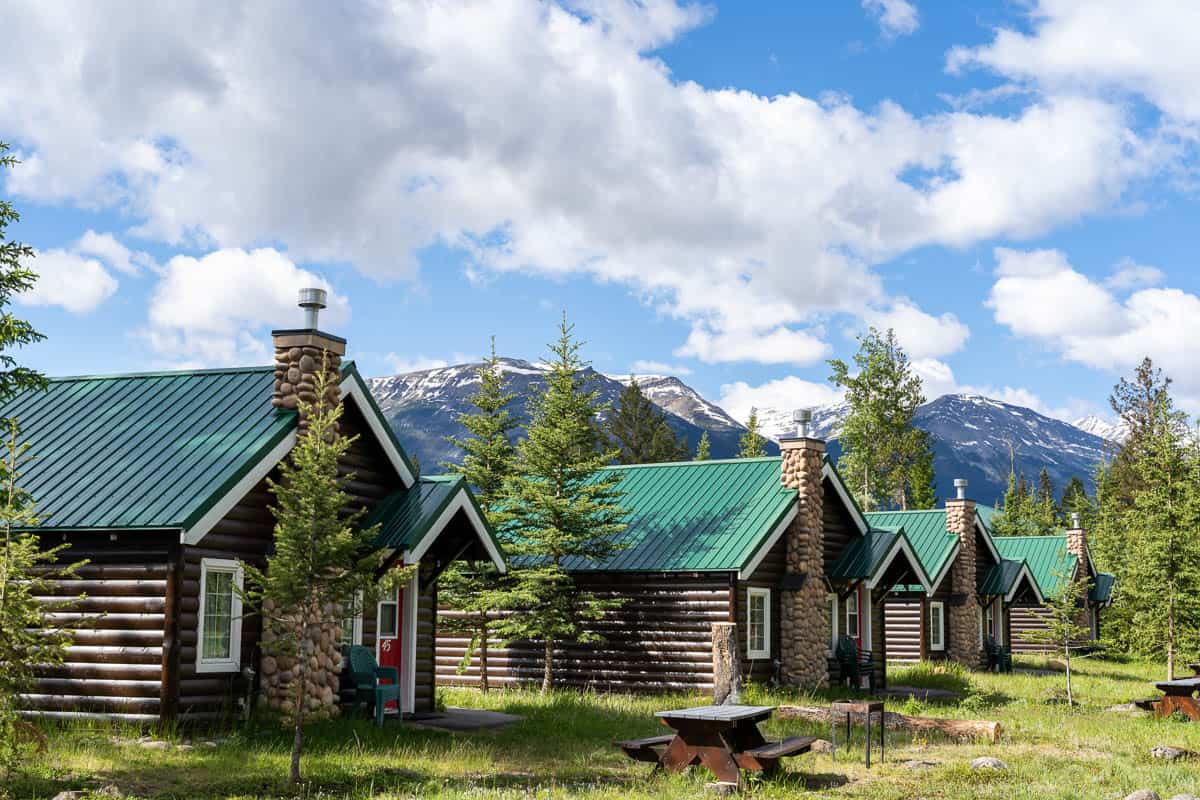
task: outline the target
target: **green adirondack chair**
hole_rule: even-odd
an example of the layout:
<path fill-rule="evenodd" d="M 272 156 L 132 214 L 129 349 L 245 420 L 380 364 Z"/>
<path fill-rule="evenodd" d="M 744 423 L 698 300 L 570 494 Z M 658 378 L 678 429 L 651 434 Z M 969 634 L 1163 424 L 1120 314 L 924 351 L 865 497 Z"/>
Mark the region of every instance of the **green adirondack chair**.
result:
<path fill-rule="evenodd" d="M 987 658 L 987 669 L 994 672 L 1007 673 L 1012 671 L 1012 659 L 1011 648 L 998 644 L 992 636 L 986 636 L 985 641 L 985 650 Z"/>
<path fill-rule="evenodd" d="M 383 726 L 386 702 L 395 701 L 399 707 L 400 695 L 399 671 L 394 667 L 379 667 L 370 648 L 359 646 L 350 647 L 349 662 L 352 681 L 355 688 L 355 708 L 360 706 L 373 710 L 376 724 Z M 390 680 L 390 684 L 379 683 L 380 678 Z"/>
<path fill-rule="evenodd" d="M 844 635 L 839 636 L 835 654 L 840 679 L 848 682 L 851 687 L 857 689 L 861 684 L 861 678 L 864 674 L 868 679 L 869 692 L 873 694 L 875 690 L 875 682 L 874 671 L 876 666 L 871 652 L 860 650 L 853 638 Z"/>

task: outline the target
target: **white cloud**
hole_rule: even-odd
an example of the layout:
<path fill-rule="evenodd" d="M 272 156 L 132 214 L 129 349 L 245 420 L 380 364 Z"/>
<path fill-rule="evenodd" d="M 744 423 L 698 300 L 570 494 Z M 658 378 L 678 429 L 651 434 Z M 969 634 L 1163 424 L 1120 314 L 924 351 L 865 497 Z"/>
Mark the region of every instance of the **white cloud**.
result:
<path fill-rule="evenodd" d="M 384 358 L 394 374 L 398 374 L 442 368 L 449 366 L 450 362 L 444 359 L 430 358 L 423 355 L 411 356 L 403 356 L 393 353 L 389 353 Z"/>
<path fill-rule="evenodd" d="M 18 303 L 34 306 L 59 306 L 72 313 L 86 313 L 94 310 L 117 291 L 119 283 L 98 260 L 86 257 L 77 252 L 59 249 L 36 252 L 36 257 L 26 264 L 39 276 L 32 289 L 16 296 Z"/>
<path fill-rule="evenodd" d="M 789 409 L 818 407 L 840 401 L 843 396 L 842 391 L 830 384 L 807 381 L 792 375 L 755 386 L 742 381 L 721 385 L 719 405 L 735 419 L 747 420 L 752 408 Z"/>
<path fill-rule="evenodd" d="M 884 35 L 889 37 L 913 34 L 919 26 L 919 15 L 915 6 L 906 0 L 862 0 L 862 7 L 877 20 Z"/>
<path fill-rule="evenodd" d="M 127 275 L 139 275 L 144 268 L 157 269 L 152 257 L 143 252 L 131 250 L 109 233 L 98 233 L 88 229 L 75 246 L 75 250 L 83 254 L 97 257 L 113 268 Z"/>
<path fill-rule="evenodd" d="M 1200 373 L 1194 357 L 1194 343 L 1200 339 L 1200 297 L 1175 288 L 1140 288 L 1121 300 L 1103 285 L 1076 270 L 1060 251 L 1023 252 L 997 249 L 997 279 L 987 302 L 998 321 L 1020 336 L 1032 338 L 1059 352 L 1065 359 L 1091 367 L 1125 373 L 1148 355 L 1175 380 L 1185 407 L 1200 410 Z"/>
<path fill-rule="evenodd" d="M 866 322 L 881 330 L 894 329 L 900 344 L 912 359 L 938 358 L 958 351 L 965 345 L 970 333 L 969 328 L 952 313 L 945 313 L 935 317 L 923 311 L 907 298 L 899 298 L 891 307 L 884 310 L 869 309 L 863 315 Z"/>
<path fill-rule="evenodd" d="M 864 110 L 843 99 L 813 99 L 795 94 L 769 97 L 675 80 L 662 62 L 647 53 L 709 17 L 709 10 L 662 0 L 432 4 L 413 0 L 340 9 L 320 4 L 299 15 L 286 3 L 199 2 L 147 6 L 132 18 L 91 3 L 73 7 L 31 1 L 11 10 L 9 46 L 0 51 L 0 133 L 24 143 L 26 164 L 9 178 L 8 189 L 37 200 L 123 210 L 138 220 L 139 235 L 231 251 L 277 241 L 298 262 L 349 262 L 370 277 L 414 277 L 418 252 L 432 244 L 464 249 L 477 271 L 517 270 L 552 276 L 579 275 L 625 284 L 693 327 L 677 354 L 715 361 L 809 364 L 828 355 L 822 318 L 890 304 L 873 266 L 915 247 L 1032 236 L 1117 203 L 1135 180 L 1167 160 L 1156 138 L 1143 136 L 1120 106 L 1098 98 L 1039 95 L 1015 112 L 989 115 L 964 111 L 916 116 L 889 102 Z"/>
<path fill-rule="evenodd" d="M 976 48 L 956 47 L 949 53 L 947 65 L 952 72 L 968 67 L 984 67 L 1011 78 L 1034 83 L 1047 92 L 1100 92 L 1113 89 L 1140 95 L 1173 117 L 1191 123 L 1200 122 L 1200 85 L 1194 77 L 1200 73 L 1200 48 L 1196 47 L 1195 31 L 1200 29 L 1200 4 L 1175 0 L 1143 0 L 1134 7 L 1124 0 L 1033 0 L 1029 12 L 1030 32 L 1023 32 L 1009 28 L 999 28 L 991 42 Z"/>
<path fill-rule="evenodd" d="M 1166 275 L 1159 269 L 1152 266 L 1139 264 L 1127 258 L 1119 262 L 1114 272 L 1103 282 L 1106 287 L 1115 291 L 1125 291 L 1159 285 L 1166 280 Z"/>
<path fill-rule="evenodd" d="M 652 374 L 669 375 L 677 377 L 690 375 L 693 371 L 688 367 L 681 364 L 672 364 L 664 362 L 651 360 L 636 360 L 629 366 L 629 373 L 633 375 L 648 375 Z"/>
<path fill-rule="evenodd" d="M 141 332 L 157 354 L 176 363 L 199 365 L 268 364 L 272 356 L 266 331 L 269 327 L 294 328 L 302 325 L 302 312 L 297 306 L 298 289 L 316 286 L 329 291 L 328 308 L 321 312 L 320 326 L 335 331 L 349 320 L 349 301 L 334 292 L 324 279 L 298 267 L 284 254 L 270 247 L 248 251 L 235 248 L 214 251 L 200 258 L 177 256 L 168 261 L 150 300 L 148 327 Z"/>

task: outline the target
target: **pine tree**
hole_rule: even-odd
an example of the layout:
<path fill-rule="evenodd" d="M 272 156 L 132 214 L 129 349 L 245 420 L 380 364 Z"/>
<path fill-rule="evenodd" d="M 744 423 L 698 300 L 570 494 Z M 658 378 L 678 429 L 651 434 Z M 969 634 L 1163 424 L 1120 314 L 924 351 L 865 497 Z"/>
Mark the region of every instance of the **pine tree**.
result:
<path fill-rule="evenodd" d="M 497 356 L 493 336 L 489 355 L 476 371 L 480 389 L 469 399 L 475 412 L 459 414 L 457 421 L 468 433 L 463 437 L 448 437 L 448 441 L 465 453 L 461 463 L 448 463 L 444 465 L 448 471 L 462 475 L 471 486 L 486 516 L 496 529 L 502 530 L 506 508 L 505 492 L 515 471 L 516 451 L 512 441 L 519 424 L 507 408 L 516 395 L 506 390 L 506 380 Z M 499 575 L 494 565 L 487 561 L 469 562 L 455 561 L 439 579 L 439 599 L 447 606 L 466 614 L 462 617 L 445 616 L 439 619 L 439 626 L 448 631 L 468 634 L 469 643 L 460 665 L 460 671 L 465 671 L 476 652 L 479 656 L 481 691 L 489 692 L 488 647 L 493 618 L 503 607 L 505 596 L 498 585 Z"/>
<path fill-rule="evenodd" d="M 555 645 L 560 641 L 589 642 L 600 638 L 583 626 L 586 621 L 597 619 L 617 604 L 580 589 L 563 563 L 580 562 L 604 563 L 618 548 L 615 538 L 624 528 L 624 512 L 618 504 L 617 475 L 599 471 L 617 455 L 614 451 L 602 452 L 595 448 L 596 421 L 602 409 L 596 389 L 586 386 L 580 349 L 564 313 L 557 342 L 553 343 L 544 385 L 531 399 L 527 436 L 518 447 L 517 475 L 510 481 L 511 517 L 504 523 L 511 555 L 528 566 L 517 571 L 508 589 L 510 605 L 519 612 L 503 620 L 498 630 L 508 638 L 542 640 L 544 652 L 542 691 L 548 691 L 552 684 Z"/>
<path fill-rule="evenodd" d="M 761 435 L 757 412 L 757 408 L 752 408 L 746 426 L 746 430 L 742 435 L 739 441 L 739 447 L 738 458 L 754 458 L 766 456 L 766 439 Z"/>
<path fill-rule="evenodd" d="M 908 507 L 914 510 L 933 509 L 937 507 L 936 482 L 933 459 L 932 447 L 926 446 L 919 454 L 909 475 L 908 497 L 909 497 Z"/>
<path fill-rule="evenodd" d="M 1170 389 L 1172 382 L 1147 356 L 1135 370 L 1132 379 L 1121 378 L 1109 398 L 1110 406 L 1127 428 L 1127 435 L 1113 459 L 1112 470 L 1118 493 L 1123 502 L 1130 503 L 1138 490 L 1135 464 L 1142 455 L 1147 442 L 1154 434 L 1160 414 L 1174 412 Z"/>
<path fill-rule="evenodd" d="M 1159 397 L 1157 409 L 1141 432 L 1136 460 L 1127 465 L 1128 486 L 1138 487 L 1132 503 L 1122 516 L 1127 538 L 1125 547 L 1126 561 L 1124 573 L 1118 572 L 1120 599 L 1128 624 L 1122 638 L 1137 653 L 1166 658 L 1168 680 L 1174 678 L 1177 656 L 1181 651 L 1192 652 L 1200 645 L 1200 575 L 1195 568 L 1200 561 L 1200 540 L 1195 533 L 1200 524 L 1200 460 L 1194 444 L 1187 441 L 1184 416 L 1174 410 L 1165 397 Z"/>
<path fill-rule="evenodd" d="M 667 462 L 683 460 L 688 457 L 686 442 L 681 441 L 670 427 L 665 414 L 642 392 L 636 378 L 632 378 L 623 390 L 609 421 L 609 432 L 618 450 L 617 461 L 622 464 L 638 464 Z"/>
<path fill-rule="evenodd" d="M 47 602 L 37 598 L 52 595 L 54 581 L 72 578 L 83 563 L 62 564 L 65 545 L 43 549 L 36 534 L 30 531 L 39 523 L 33 498 L 20 485 L 21 470 L 29 458 L 28 445 L 20 440 L 19 419 L 2 418 L 5 451 L 0 459 L 0 524 L 4 534 L 0 556 L 0 751 L 0 773 L 6 773 L 22 762 L 22 745 L 31 738 L 45 743 L 41 731 L 20 720 L 21 696 L 32 689 L 35 665 L 61 664 L 72 639 L 69 631 L 46 623 L 45 615 L 69 607 L 72 600 Z M 20 391 L 45 389 L 46 380 L 39 372 L 19 365 L 13 351 L 44 338 L 30 323 L 17 317 L 9 310 L 15 296 L 35 286 L 37 274 L 23 263 L 35 257 L 31 247 L 8 238 L 7 228 L 21 217 L 9 202 L 0 197 L 0 404 Z M 0 141 L 0 170 L 14 167 L 18 160 L 6 154 L 9 146 Z"/>
<path fill-rule="evenodd" d="M 1040 472 L 1036 496 L 1032 511 L 1036 527 L 1040 533 L 1052 533 L 1058 525 L 1060 511 L 1055 501 L 1055 490 L 1047 469 L 1043 467 Z"/>
<path fill-rule="evenodd" d="M 1021 638 L 1032 643 L 1047 647 L 1064 661 L 1068 706 L 1074 706 L 1072 681 L 1071 660 L 1074 643 L 1087 637 L 1090 633 L 1089 629 L 1078 623 L 1088 589 L 1086 577 L 1075 578 L 1065 563 L 1060 563 L 1053 573 L 1058 581 L 1058 588 L 1044 601 L 1043 608 L 1048 612 L 1044 617 L 1044 627 L 1020 633 Z"/>
<path fill-rule="evenodd" d="M 369 597 L 375 590 L 374 576 L 381 560 L 373 545 L 379 526 L 359 527 L 364 511 L 343 514 L 351 499 L 344 486 L 354 475 L 339 476 L 339 462 L 356 439 L 338 434 L 338 424 L 344 408 L 342 404 L 300 402 L 300 414 L 305 424 L 288 460 L 281 464 L 279 481 L 269 480 L 269 488 L 275 499 L 274 553 L 268 557 L 266 571 L 245 563 L 245 601 L 262 613 L 264 624 L 263 652 L 290 661 L 292 678 L 285 686 L 291 691 L 291 703 L 285 710 L 293 729 L 290 778 L 294 785 L 300 781 L 304 723 L 325 713 L 309 706 L 308 658 L 302 656 L 300 633 L 342 623 L 346 599 L 361 593 Z M 333 378 L 322 364 L 315 389 L 317 398 L 324 398 Z"/>
<path fill-rule="evenodd" d="M 694 460 L 699 461 L 708 461 L 711 457 L 711 446 L 708 432 L 704 430 L 698 443 Z"/>
<path fill-rule="evenodd" d="M 925 488 L 917 489 L 918 482 L 925 483 L 931 467 L 929 437 L 912 423 L 917 409 L 925 401 L 920 377 L 914 372 L 892 329 L 882 333 L 871 327 L 867 334 L 859 337 L 860 348 L 853 358 L 858 372 L 853 375 L 847 363 L 836 359 L 829 362 L 833 371 L 830 380 L 845 390 L 850 409 L 840 439 L 843 449 L 838 465 L 865 510 L 892 507 L 908 510 L 913 504 L 915 490 L 926 500 Z"/>
<path fill-rule="evenodd" d="M 1063 491 L 1059 505 L 1062 524 L 1069 527 L 1072 523 L 1073 514 L 1077 513 L 1080 515 L 1081 523 L 1085 529 L 1091 529 L 1096 509 L 1084 483 L 1078 476 L 1072 476 L 1068 484 Z"/>

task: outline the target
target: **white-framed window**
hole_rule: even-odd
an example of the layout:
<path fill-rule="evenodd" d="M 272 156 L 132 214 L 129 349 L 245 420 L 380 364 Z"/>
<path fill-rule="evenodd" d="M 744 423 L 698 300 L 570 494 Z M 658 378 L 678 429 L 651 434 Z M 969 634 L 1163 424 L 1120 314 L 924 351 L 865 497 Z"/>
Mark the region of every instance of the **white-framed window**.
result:
<path fill-rule="evenodd" d="M 355 593 L 354 597 L 345 604 L 344 611 L 346 615 L 340 622 L 341 634 L 340 644 L 344 646 L 354 646 L 362 644 L 363 617 L 362 612 L 363 597 L 361 591 Z"/>
<path fill-rule="evenodd" d="M 929 605 L 928 623 L 929 621 L 928 640 L 929 649 L 933 651 L 944 651 L 945 647 L 944 636 L 945 623 L 944 616 L 944 603 L 940 601 L 932 601 Z"/>
<path fill-rule="evenodd" d="M 751 659 L 771 658 L 770 622 L 771 590 L 766 588 L 748 587 L 747 592 L 747 656 Z"/>
<path fill-rule="evenodd" d="M 983 619 L 983 625 L 984 635 L 992 637 L 998 641 L 995 628 L 995 606 L 994 601 L 986 606 L 982 611 Z"/>
<path fill-rule="evenodd" d="M 377 630 L 377 639 L 392 639 L 397 638 L 399 631 L 399 609 L 396 593 L 392 593 L 389 598 L 380 600 L 378 607 Z"/>
<path fill-rule="evenodd" d="M 857 639 L 861 636 L 860 626 L 858 590 L 856 589 L 846 597 L 845 606 L 845 635 Z"/>
<path fill-rule="evenodd" d="M 829 606 L 830 634 L 830 646 L 832 650 L 836 650 L 838 639 L 838 630 L 837 628 L 839 603 L 837 593 L 831 593 L 827 595 L 827 599 Z"/>
<path fill-rule="evenodd" d="M 243 587 L 243 569 L 238 561 L 229 559 L 205 558 L 201 561 L 200 592 L 200 607 L 198 617 L 196 672 L 234 672 L 240 668 L 241 631 L 242 625 L 242 601 L 238 591 Z"/>

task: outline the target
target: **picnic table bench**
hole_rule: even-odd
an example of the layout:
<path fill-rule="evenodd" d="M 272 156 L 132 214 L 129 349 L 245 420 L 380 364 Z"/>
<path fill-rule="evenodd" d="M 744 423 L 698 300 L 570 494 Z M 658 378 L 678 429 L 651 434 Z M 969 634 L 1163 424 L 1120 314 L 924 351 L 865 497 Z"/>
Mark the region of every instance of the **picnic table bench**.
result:
<path fill-rule="evenodd" d="M 1195 696 L 1200 690 L 1200 676 L 1160 682 L 1155 684 L 1156 688 L 1163 692 L 1164 696 L 1152 706 L 1159 717 L 1168 717 L 1177 712 L 1184 713 L 1191 721 L 1200 721 L 1200 705 Z"/>
<path fill-rule="evenodd" d="M 775 707 L 721 705 L 662 711 L 655 713 L 662 723 L 674 729 L 675 734 L 614 742 L 626 755 L 635 760 L 655 764 L 655 770 L 664 769 L 678 773 L 693 765 L 703 765 L 711 771 L 719 782 L 738 785 L 742 769 L 770 774 L 776 771 L 782 758 L 798 755 L 809 751 L 816 737 L 790 737 L 777 742 L 766 742 L 756 724 L 769 718 Z"/>

